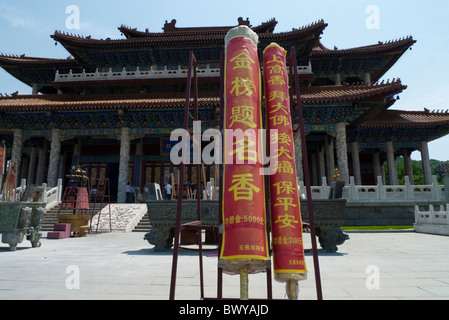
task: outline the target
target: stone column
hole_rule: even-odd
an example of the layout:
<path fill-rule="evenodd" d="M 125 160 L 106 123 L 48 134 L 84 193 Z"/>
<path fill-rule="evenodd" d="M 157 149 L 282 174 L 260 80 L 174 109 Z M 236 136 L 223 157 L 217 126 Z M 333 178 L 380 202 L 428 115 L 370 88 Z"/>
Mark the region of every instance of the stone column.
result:
<path fill-rule="evenodd" d="M 403 154 L 404 160 L 405 170 L 405 174 L 409 177 L 409 181 L 413 186 L 414 182 L 413 171 L 412 165 L 412 161 L 410 155 L 412 154 L 407 150 L 405 150 Z"/>
<path fill-rule="evenodd" d="M 371 74 L 370 72 L 366 72 L 365 75 L 365 83 L 367 84 L 371 84 Z"/>
<path fill-rule="evenodd" d="M 64 177 L 67 155 L 67 151 L 65 151 L 61 156 L 60 158 L 58 172 L 58 179 L 64 179 Z"/>
<path fill-rule="evenodd" d="M 20 163 L 20 162 L 22 155 L 23 142 L 22 131 L 21 129 L 14 129 L 14 135 L 12 151 L 11 161 L 15 163 Z"/>
<path fill-rule="evenodd" d="M 319 181 L 318 177 L 317 162 L 317 155 L 316 153 L 312 153 L 310 156 L 311 160 L 311 168 L 312 182 L 311 182 L 313 186 L 318 186 L 318 181 Z"/>
<path fill-rule="evenodd" d="M 342 82 L 341 77 L 341 73 L 339 72 L 338 71 L 335 75 L 335 85 L 341 85 Z"/>
<path fill-rule="evenodd" d="M 398 176 L 394 153 L 393 142 L 389 140 L 386 144 L 387 148 L 387 157 L 388 169 L 389 175 L 390 185 L 397 185 L 399 184 L 398 180 Z"/>
<path fill-rule="evenodd" d="M 78 138 L 76 144 L 74 144 L 74 147 L 72 160 L 71 169 L 75 168 L 79 165 L 80 161 L 81 151 L 81 146 L 82 142 L 81 138 Z"/>
<path fill-rule="evenodd" d="M 16 165 L 16 177 L 19 177 L 20 171 L 21 162 L 22 158 L 23 142 L 22 130 L 20 129 L 14 129 L 14 137 L 12 151 L 11 161 L 15 163 Z"/>
<path fill-rule="evenodd" d="M 30 186 L 34 184 L 35 178 L 36 168 L 36 164 L 37 152 L 36 147 L 32 147 L 31 149 L 29 165 L 27 179 L 27 185 Z"/>
<path fill-rule="evenodd" d="M 32 95 L 37 95 L 39 90 L 39 84 L 35 83 L 33 83 L 32 90 Z"/>
<path fill-rule="evenodd" d="M 52 129 L 52 137 L 50 150 L 50 154 L 48 170 L 47 179 L 47 186 L 51 188 L 56 187 L 58 178 L 61 147 L 60 130 L 58 129 Z"/>
<path fill-rule="evenodd" d="M 332 136 L 326 135 L 325 140 L 325 148 L 326 160 L 327 176 L 328 182 L 332 181 L 334 173 L 335 165 L 334 155 L 333 146 L 333 140 Z"/>
<path fill-rule="evenodd" d="M 126 203 L 126 188 L 128 181 L 129 166 L 130 150 L 130 145 L 131 145 L 129 133 L 129 128 L 122 128 L 122 134 L 120 139 L 121 141 L 120 156 L 119 173 L 118 186 L 117 203 Z"/>
<path fill-rule="evenodd" d="M 45 138 L 44 143 L 44 144 L 39 153 L 38 166 L 37 168 L 36 183 L 38 186 L 42 185 L 44 181 L 44 173 L 47 165 L 48 149 L 48 142 Z"/>
<path fill-rule="evenodd" d="M 382 177 L 383 166 L 381 166 L 380 161 L 380 157 L 379 152 L 373 152 L 373 163 L 375 180 L 376 182 L 379 176 Z"/>
<path fill-rule="evenodd" d="M 430 163 L 430 159 L 429 154 L 428 145 L 427 141 L 423 141 L 421 145 L 421 152 L 423 171 L 424 178 L 424 182 L 427 186 L 428 185 L 432 184 L 432 177 Z"/>
<path fill-rule="evenodd" d="M 386 177 L 385 168 L 386 164 L 385 160 L 382 164 L 381 169 L 381 176 L 382 182 L 385 186 L 386 184 Z"/>
<path fill-rule="evenodd" d="M 346 184 L 349 184 L 349 178 L 348 161 L 347 150 L 346 127 L 346 123 L 336 123 L 336 143 L 337 159 L 337 163 L 341 179 L 341 180 L 346 182 Z"/>
<path fill-rule="evenodd" d="M 142 163 L 143 151 L 143 139 L 140 139 L 136 146 L 136 151 L 134 165 L 134 186 L 136 186 L 140 187 L 144 184 L 141 182 L 142 171 L 143 167 Z"/>
<path fill-rule="evenodd" d="M 20 170 L 20 181 L 25 180 L 26 180 L 27 176 L 27 172 L 29 165 L 29 157 L 25 156 L 22 156 L 22 162 Z"/>
<path fill-rule="evenodd" d="M 303 162 L 302 142 L 301 137 L 299 134 L 298 136 L 295 140 L 295 152 L 296 170 L 299 181 L 304 181 Z"/>
<path fill-rule="evenodd" d="M 353 173 L 356 186 L 357 185 L 362 185 L 361 176 L 360 160 L 358 142 L 352 142 L 351 146 L 352 152 L 352 159 Z"/>
<path fill-rule="evenodd" d="M 325 162 L 324 152 L 324 148 L 323 147 L 319 147 L 318 155 L 319 161 L 319 175 L 318 184 L 321 185 L 322 185 L 322 181 L 323 177 L 326 177 Z"/>
<path fill-rule="evenodd" d="M 449 165 L 447 162 L 443 162 L 442 165 L 443 172 L 442 177 L 443 175 L 444 190 L 445 190 L 444 192 L 446 203 L 449 203 Z"/>

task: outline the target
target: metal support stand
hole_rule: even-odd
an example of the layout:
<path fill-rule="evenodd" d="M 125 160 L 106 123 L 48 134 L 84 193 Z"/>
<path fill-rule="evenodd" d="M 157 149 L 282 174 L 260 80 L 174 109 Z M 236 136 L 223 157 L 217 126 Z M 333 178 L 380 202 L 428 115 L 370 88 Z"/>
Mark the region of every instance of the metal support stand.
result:
<path fill-rule="evenodd" d="M 296 108 L 292 108 L 292 118 L 297 115 L 299 122 L 299 128 L 294 134 L 296 139 L 299 133 L 301 137 L 303 159 L 305 185 L 306 187 L 309 219 L 313 256 L 314 266 L 317 297 L 318 301 L 323 299 L 322 294 L 321 280 L 317 247 L 315 225 L 313 209 L 310 174 L 308 160 L 305 132 L 303 108 L 301 98 L 299 79 L 297 67 L 296 52 L 295 47 L 292 47 L 290 54 L 290 76 L 295 81 L 290 81 L 291 89 L 295 88 L 296 100 L 297 98 Z M 291 94 L 292 99 L 291 100 L 292 106 L 294 106 L 293 98 L 293 94 Z"/>
<path fill-rule="evenodd" d="M 175 299 L 177 268 L 178 261 L 180 232 L 185 229 L 196 230 L 198 235 L 200 274 L 200 281 L 201 299 L 205 299 L 204 294 L 203 262 L 202 259 L 202 231 L 211 228 L 210 226 L 205 226 L 201 224 L 201 196 L 197 196 L 197 207 L 198 221 L 193 222 L 181 225 L 182 205 L 182 188 L 184 184 L 185 160 L 180 164 L 180 171 L 178 185 L 177 213 L 176 217 L 174 246 L 170 292 L 170 301 Z M 292 46 L 290 57 L 290 67 L 291 85 L 292 117 L 298 116 L 299 122 L 299 127 L 295 133 L 295 138 L 300 133 L 302 142 L 304 173 L 307 194 L 311 195 L 311 186 L 303 117 L 303 110 L 300 93 L 299 77 L 297 69 L 296 50 Z M 186 96 L 184 127 L 185 131 L 189 131 L 188 125 L 191 95 L 192 85 L 192 79 L 194 83 L 194 101 L 195 115 L 194 120 L 198 121 L 198 82 L 196 69 L 198 65 L 192 51 L 190 52 Z M 322 294 L 321 280 L 318 256 L 313 208 L 311 196 L 308 196 L 308 202 L 309 222 L 310 226 L 317 296 L 317 300 L 323 300 Z M 223 136 L 224 121 L 224 60 L 222 51 L 220 62 L 221 66 L 220 97 L 220 126 Z M 220 164 L 219 177 L 220 192 L 219 193 L 219 226 L 222 226 L 222 209 L 223 193 L 222 189 L 223 179 L 223 164 Z M 243 268 L 240 273 L 241 281 L 241 299 L 248 299 L 247 289 L 248 281 L 248 275 Z M 223 300 L 223 270 L 218 266 L 217 275 L 217 300 Z M 272 289 L 271 268 L 267 268 L 267 299 L 272 300 Z M 296 296 L 296 289 L 293 284 L 289 284 L 291 294 L 292 298 Z M 218 246 L 218 252 L 221 253 L 222 237 L 222 233 L 219 233 Z M 296 108 L 294 108 L 293 95 L 293 88 L 297 98 Z M 197 190 L 200 190 L 200 180 L 197 178 Z M 200 172 L 200 164 L 197 164 L 197 172 Z"/>
<path fill-rule="evenodd" d="M 91 233 L 92 231 L 92 223 L 93 217 L 97 214 L 96 210 L 97 206 L 97 203 L 100 203 L 98 214 L 97 224 L 95 232 L 97 235 L 101 218 L 101 214 L 104 204 L 107 204 L 108 208 L 109 218 L 109 232 L 112 232 L 112 223 L 111 208 L 110 193 L 110 189 L 109 178 L 104 179 L 103 185 L 100 185 L 100 178 L 96 178 L 95 181 L 96 191 L 93 195 L 91 190 L 91 195 L 93 199 L 91 201 L 92 205 L 91 218 Z"/>
<path fill-rule="evenodd" d="M 182 188 L 183 190 L 184 181 L 185 163 L 189 160 L 186 154 L 183 154 L 183 159 L 180 165 L 180 172 L 178 184 L 177 214 L 176 216 L 175 231 L 174 248 L 172 266 L 172 270 L 170 290 L 170 300 L 175 300 L 177 269 L 178 260 L 180 232 L 186 229 L 195 230 L 198 234 L 200 277 L 200 289 L 201 299 L 204 299 L 204 289 L 203 266 L 202 255 L 203 257 L 202 242 L 202 230 L 206 230 L 210 228 L 210 226 L 205 226 L 201 224 L 201 187 L 199 177 L 197 180 L 197 190 L 198 194 L 197 199 L 197 217 L 198 221 L 182 225 L 181 222 L 183 195 Z M 194 121 L 199 121 L 198 104 L 198 88 L 197 65 L 193 52 L 189 53 L 189 60 L 187 81 L 186 94 L 186 100 L 184 114 L 184 130 L 190 132 L 189 127 L 189 117 L 192 117 L 190 113 L 191 94 L 192 86 L 192 80 L 194 85 Z M 196 165 L 197 172 L 201 172 L 201 163 Z"/>

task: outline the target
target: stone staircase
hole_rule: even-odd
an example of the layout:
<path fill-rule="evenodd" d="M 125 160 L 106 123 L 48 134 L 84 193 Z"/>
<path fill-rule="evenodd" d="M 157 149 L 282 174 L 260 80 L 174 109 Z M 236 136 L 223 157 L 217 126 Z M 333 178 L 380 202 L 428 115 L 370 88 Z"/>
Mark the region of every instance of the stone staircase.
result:
<path fill-rule="evenodd" d="M 145 232 L 145 233 L 149 232 L 149 231 L 151 227 L 149 220 L 149 216 L 148 211 L 142 218 L 135 228 L 134 228 L 133 232 Z"/>
<path fill-rule="evenodd" d="M 41 226 L 41 230 L 45 232 L 52 231 L 53 231 L 54 225 L 55 224 L 59 223 L 58 218 L 59 204 L 48 210 L 47 209 L 43 217 L 43 220 Z M 105 204 L 101 205 L 97 203 L 95 206 L 95 211 L 98 212 L 108 204 Z M 70 209 L 64 209 L 59 212 L 62 214 L 72 214 L 74 210 Z M 92 208 L 94 204 L 90 204 L 91 209 Z"/>

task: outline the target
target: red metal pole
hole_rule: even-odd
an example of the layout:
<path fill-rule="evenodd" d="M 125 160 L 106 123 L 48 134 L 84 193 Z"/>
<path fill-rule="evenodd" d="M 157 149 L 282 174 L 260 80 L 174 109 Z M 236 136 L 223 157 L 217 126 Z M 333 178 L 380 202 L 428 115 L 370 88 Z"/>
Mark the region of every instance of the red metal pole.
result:
<path fill-rule="evenodd" d="M 200 295 L 201 299 L 204 299 L 204 281 L 203 260 L 202 237 L 202 229 L 197 229 L 198 235 L 199 257 L 200 285 Z M 201 154 L 199 159 L 195 159 L 198 161 L 196 165 L 197 177 L 197 185 L 196 189 L 197 199 L 197 213 L 198 221 L 201 221 L 202 217 L 201 202 L 202 192 L 200 180 L 201 180 L 201 164 L 200 166 Z M 193 70 L 194 92 L 194 109 L 195 113 L 194 117 L 195 121 L 199 121 L 198 98 L 198 87 L 197 66 L 196 59 L 192 54 L 193 66 Z M 201 139 L 197 144 L 201 150 Z M 196 138 L 202 139 L 198 137 Z"/>
<path fill-rule="evenodd" d="M 224 75 L 225 71 L 224 64 L 224 53 L 222 50 L 220 53 L 220 117 L 219 121 L 220 125 L 221 137 L 222 146 L 224 146 L 224 139 L 223 141 L 224 133 Z M 218 201 L 219 208 L 218 212 L 219 212 L 218 222 L 219 230 L 222 223 L 222 212 L 223 190 L 223 154 L 221 162 L 222 161 L 219 165 L 219 202 Z M 222 301 L 223 297 L 223 272 L 222 268 L 218 267 L 217 270 L 217 299 Z M 218 232 L 218 253 L 222 252 L 221 251 L 222 241 L 222 233 Z"/>
<path fill-rule="evenodd" d="M 317 297 L 318 300 L 323 300 L 322 293 L 321 280 L 317 247 L 315 227 L 312 198 L 310 176 L 308 160 L 306 140 L 305 136 L 303 108 L 301 98 L 299 79 L 297 67 L 296 52 L 295 47 L 292 46 L 290 55 L 291 65 L 293 68 L 294 83 L 297 100 L 296 114 L 298 115 L 299 123 L 299 131 L 301 138 L 303 158 L 304 175 L 307 197 L 309 221 L 311 232 L 311 237 L 313 256 L 314 266 Z"/>
<path fill-rule="evenodd" d="M 184 180 L 185 164 L 186 156 L 187 155 L 183 154 L 183 160 L 180 166 L 180 176 L 178 186 L 178 193 L 177 212 L 175 226 L 175 234 L 173 255 L 171 280 L 170 289 L 170 295 L 169 299 L 174 301 L 175 297 L 177 270 L 179 247 L 179 239 L 180 235 L 181 219 L 183 195 L 182 190 L 183 190 Z M 188 131 L 188 122 L 190 101 L 191 89 L 191 83 L 193 63 L 193 52 L 190 52 L 189 56 L 188 75 L 188 79 L 186 89 L 186 99 L 184 115 L 184 129 Z"/>

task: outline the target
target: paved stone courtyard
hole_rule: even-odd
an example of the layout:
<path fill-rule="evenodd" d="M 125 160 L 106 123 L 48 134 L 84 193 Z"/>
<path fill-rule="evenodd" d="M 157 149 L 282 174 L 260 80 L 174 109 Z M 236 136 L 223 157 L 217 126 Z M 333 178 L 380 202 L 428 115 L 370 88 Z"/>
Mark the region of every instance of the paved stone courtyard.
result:
<path fill-rule="evenodd" d="M 28 242 L 22 243 L 16 252 L 10 252 L 6 245 L 0 244 L 0 300 L 20 299 L 35 300 L 70 299 L 133 299 L 168 300 L 172 257 L 170 252 L 158 253 L 143 239 L 144 233 L 118 233 L 91 235 L 85 238 L 73 238 L 61 240 L 47 240 L 44 233 L 41 247 L 34 250 Z M 324 299 L 330 300 L 415 299 L 449 299 L 449 237 L 421 234 L 410 232 L 393 232 L 389 233 L 349 233 L 350 239 L 343 244 L 335 255 L 319 250 L 319 258 Z M 181 251 L 179 258 L 176 299 L 183 300 L 196 300 L 200 298 L 199 285 L 198 256 L 196 252 Z M 216 273 L 217 257 L 215 252 L 204 253 L 205 283 L 205 297 L 216 297 Z M 301 282 L 300 300 L 316 300 L 312 253 L 307 253 L 306 260 L 309 271 L 309 279 Z M 265 273 L 249 276 L 250 298 L 266 298 L 266 284 Z M 239 298 L 239 277 L 224 275 L 224 297 Z M 273 282 L 273 294 L 275 299 L 285 299 L 284 284 Z M 305 234 L 305 245 L 310 244 L 309 234 Z"/>

